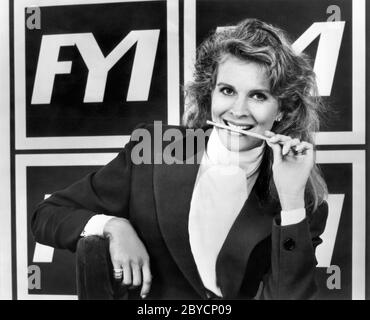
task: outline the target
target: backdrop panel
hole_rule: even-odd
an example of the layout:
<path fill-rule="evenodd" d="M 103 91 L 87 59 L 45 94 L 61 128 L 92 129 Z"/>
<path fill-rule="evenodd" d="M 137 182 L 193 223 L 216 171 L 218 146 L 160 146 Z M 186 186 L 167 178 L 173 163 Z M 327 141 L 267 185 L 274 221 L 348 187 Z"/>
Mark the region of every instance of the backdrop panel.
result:
<path fill-rule="evenodd" d="M 146 122 L 155 119 L 175 124 L 179 122 L 179 106 L 178 51 L 178 30 L 172 26 L 178 26 L 177 1 L 70 1 L 20 0 L 14 2 L 14 38 L 17 48 L 15 52 L 16 142 L 16 149 L 40 149 L 122 147 L 132 129 L 140 122 Z M 34 6 L 40 8 L 40 29 L 29 29 L 24 26 L 30 17 L 26 10 Z"/>
<path fill-rule="evenodd" d="M 258 18 L 276 25 L 286 30 L 291 37 L 296 51 L 303 51 L 312 57 L 314 69 L 317 75 L 319 90 L 330 110 L 330 117 L 320 130 L 324 132 L 318 133 L 317 144 L 361 144 L 365 143 L 365 43 L 365 0 L 356 1 L 346 0 L 337 1 L 334 7 L 329 0 L 298 1 L 290 0 L 231 0 L 227 1 L 219 0 L 190 0 L 185 7 L 185 29 L 193 30 L 186 37 L 184 57 L 185 61 L 185 81 L 191 80 L 192 67 L 195 56 L 195 49 L 208 34 L 214 29 L 230 26 L 245 18 Z"/>
<path fill-rule="evenodd" d="M 0 99 L 1 103 L 0 116 L 0 149 L 2 152 L 0 159 L 0 213 L 1 211 L 0 235 L 0 299 L 11 299 L 12 295 L 12 251 L 11 228 L 11 194 L 10 190 L 11 182 L 11 168 L 10 145 L 11 141 L 10 122 L 10 80 L 9 73 L 10 69 L 9 62 L 10 61 L 9 34 L 10 27 L 9 22 L 9 5 L 7 1 L 3 1 L 0 12 L 0 43 L 3 44 L 0 53 Z"/>
<path fill-rule="evenodd" d="M 56 249 L 36 243 L 33 238 L 30 228 L 30 222 L 35 206 L 54 191 L 62 189 L 66 187 L 89 172 L 94 171 L 114 158 L 115 154 L 107 153 L 97 154 L 53 154 L 31 155 L 17 155 L 16 164 L 17 231 L 17 259 L 18 299 L 74 299 L 76 294 L 75 277 L 75 255 L 69 251 Z M 33 285 L 29 289 L 29 279 L 37 266 L 41 276 L 40 286 Z"/>
<path fill-rule="evenodd" d="M 319 299 L 365 299 L 366 265 L 366 216 L 365 203 L 366 199 L 365 188 L 365 151 L 342 150 L 344 151 L 317 151 L 317 162 L 321 164 L 324 176 L 328 184 L 329 196 L 329 214 L 326 227 L 322 236 L 323 242 L 317 249 L 316 255 L 318 262 L 318 282 L 320 286 Z M 328 269 L 332 266 L 339 267 L 340 286 L 336 288 L 329 285 L 332 272 Z"/>

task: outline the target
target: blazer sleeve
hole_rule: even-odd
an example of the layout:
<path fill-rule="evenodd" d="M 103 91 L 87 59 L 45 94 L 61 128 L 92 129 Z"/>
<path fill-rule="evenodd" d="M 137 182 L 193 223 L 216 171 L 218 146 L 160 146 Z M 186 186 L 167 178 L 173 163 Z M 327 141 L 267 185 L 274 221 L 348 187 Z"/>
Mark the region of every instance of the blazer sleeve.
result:
<path fill-rule="evenodd" d="M 274 218 L 272 232 L 271 268 L 264 278 L 260 299 L 314 299 L 317 292 L 317 285 L 315 279 L 315 274 L 317 262 L 315 255 L 315 249 L 323 241 L 320 237 L 325 228 L 328 214 L 328 206 L 326 202 L 323 202 L 314 213 L 310 214 L 302 221 L 296 224 L 285 226 L 280 226 L 278 219 Z"/>
<path fill-rule="evenodd" d="M 80 235 L 89 219 L 96 214 L 106 214 L 128 218 L 129 212 L 129 204 L 131 172 L 132 165 L 131 160 L 131 151 L 136 142 L 131 139 L 117 157 L 98 171 L 88 174 L 87 176 L 64 189 L 53 193 L 50 197 L 39 204 L 33 214 L 31 222 L 31 228 L 36 241 L 54 247 L 75 251 Z"/>

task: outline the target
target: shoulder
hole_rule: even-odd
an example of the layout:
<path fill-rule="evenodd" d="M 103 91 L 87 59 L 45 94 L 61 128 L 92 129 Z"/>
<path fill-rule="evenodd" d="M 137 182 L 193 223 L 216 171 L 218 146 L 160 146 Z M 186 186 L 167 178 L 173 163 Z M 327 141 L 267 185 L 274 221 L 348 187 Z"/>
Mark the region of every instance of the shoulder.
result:
<path fill-rule="evenodd" d="M 179 125 L 172 125 L 164 124 L 160 121 L 155 121 L 152 123 L 141 123 L 136 126 L 133 130 L 131 134 L 131 141 L 139 141 L 145 139 L 149 140 L 152 142 L 159 142 L 164 145 L 169 144 L 167 143 L 185 139 L 195 138 L 199 139 L 202 137 L 208 137 L 212 128 L 213 127 L 208 125 L 200 128 L 191 128 Z"/>
<path fill-rule="evenodd" d="M 205 147 L 211 132 L 212 126 L 207 126 L 200 128 L 189 128 L 184 126 L 163 124 L 159 121 L 154 121 L 154 123 L 143 123 L 136 126 L 131 135 L 130 144 L 130 148 L 135 159 L 134 164 L 143 163 L 147 164 L 152 163 L 159 164 L 164 159 L 165 164 L 178 163 L 182 163 L 186 162 L 188 158 L 192 159 L 195 154 L 201 154 Z"/>

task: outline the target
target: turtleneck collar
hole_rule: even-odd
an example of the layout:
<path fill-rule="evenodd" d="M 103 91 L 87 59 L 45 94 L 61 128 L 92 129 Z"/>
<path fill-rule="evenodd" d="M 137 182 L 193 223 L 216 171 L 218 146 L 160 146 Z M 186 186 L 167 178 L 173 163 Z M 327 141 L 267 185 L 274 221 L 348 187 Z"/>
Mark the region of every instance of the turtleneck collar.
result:
<path fill-rule="evenodd" d="M 262 160 L 265 148 L 265 141 L 259 146 L 255 148 L 249 150 L 241 151 L 231 151 L 225 147 L 220 138 L 218 132 L 218 131 L 215 127 L 211 133 L 209 139 L 206 150 L 206 155 L 211 164 L 220 165 L 233 165 L 238 166 L 243 169 L 246 173 L 248 178 L 252 175 L 257 171 Z"/>

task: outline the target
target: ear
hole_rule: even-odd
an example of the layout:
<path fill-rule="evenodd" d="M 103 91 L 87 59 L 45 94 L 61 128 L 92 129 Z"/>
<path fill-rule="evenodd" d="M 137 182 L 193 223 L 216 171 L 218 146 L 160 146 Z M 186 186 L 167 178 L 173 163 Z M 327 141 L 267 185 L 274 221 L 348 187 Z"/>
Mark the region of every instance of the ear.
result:
<path fill-rule="evenodd" d="M 280 122 L 281 121 L 283 117 L 283 113 L 280 111 L 277 115 L 275 119 L 276 122 Z"/>

